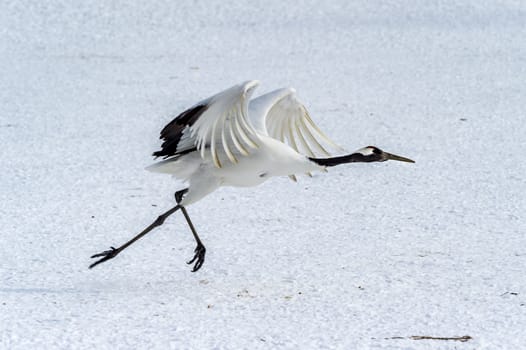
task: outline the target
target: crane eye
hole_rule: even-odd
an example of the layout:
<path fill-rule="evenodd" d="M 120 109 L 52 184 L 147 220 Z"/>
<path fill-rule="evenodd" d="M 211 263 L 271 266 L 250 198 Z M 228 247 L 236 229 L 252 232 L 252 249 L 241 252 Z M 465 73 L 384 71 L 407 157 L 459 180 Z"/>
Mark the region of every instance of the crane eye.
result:
<path fill-rule="evenodd" d="M 382 152 L 381 150 L 376 147 L 372 147 L 372 150 L 374 154 L 381 154 Z"/>

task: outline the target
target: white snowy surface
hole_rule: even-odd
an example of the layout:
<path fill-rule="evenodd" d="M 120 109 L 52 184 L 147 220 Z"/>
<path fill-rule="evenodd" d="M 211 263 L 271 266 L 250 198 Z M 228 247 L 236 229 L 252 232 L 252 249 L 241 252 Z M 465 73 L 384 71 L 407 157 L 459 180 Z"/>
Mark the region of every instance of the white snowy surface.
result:
<path fill-rule="evenodd" d="M 520 349 L 526 347 L 526 179 L 526 3 L 519 1 L 297 1 L 224 2 L 220 1 L 52 2 L 1 1 L 0 9 L 0 349 L 480 349 Z M 185 263 L 193 254 L 194 241 L 180 213 L 117 257 L 89 271 L 90 255 L 125 242 L 173 205 L 174 179 L 144 171 L 160 144 L 158 132 L 172 117 L 197 101 L 248 78 L 263 81 L 257 93 L 293 85 L 320 127 L 350 151 L 370 144 L 416 160 L 416 164 L 392 162 L 348 165 L 292 183 L 288 178 L 273 179 L 259 187 L 247 189 L 224 188 L 188 209 L 208 250 L 204 268 L 193 274 Z M 456 337 L 470 335 L 470 341 L 416 340 L 410 336 Z"/>

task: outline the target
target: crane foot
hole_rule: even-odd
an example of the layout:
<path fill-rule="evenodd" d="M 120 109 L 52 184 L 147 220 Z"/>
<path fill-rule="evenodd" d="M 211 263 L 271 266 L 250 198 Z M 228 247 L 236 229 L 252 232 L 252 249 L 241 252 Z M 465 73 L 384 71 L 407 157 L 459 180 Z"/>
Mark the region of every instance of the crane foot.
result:
<path fill-rule="evenodd" d="M 199 270 L 202 266 L 205 260 L 206 249 L 204 245 L 200 243 L 199 242 L 194 251 L 195 253 L 194 257 L 189 261 L 188 260 L 187 264 L 192 264 L 195 260 L 195 264 L 191 272 L 195 272 Z"/>
<path fill-rule="evenodd" d="M 89 266 L 90 269 L 101 263 L 111 259 L 115 257 L 116 255 L 120 253 L 120 250 L 110 246 L 110 250 L 104 251 L 104 252 L 93 255 L 92 254 L 91 258 L 103 257 L 95 262 Z"/>

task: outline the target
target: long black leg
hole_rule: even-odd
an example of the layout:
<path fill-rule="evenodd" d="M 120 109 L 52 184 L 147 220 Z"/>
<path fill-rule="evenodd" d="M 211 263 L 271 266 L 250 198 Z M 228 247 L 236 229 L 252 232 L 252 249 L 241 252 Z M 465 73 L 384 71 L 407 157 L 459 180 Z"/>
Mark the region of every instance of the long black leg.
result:
<path fill-rule="evenodd" d="M 194 251 L 195 255 L 191 260 L 186 263 L 191 264 L 195 262 L 192 272 L 198 271 L 202 266 L 205 260 L 206 249 L 198 235 L 196 230 L 186 210 L 186 208 L 180 205 L 180 208 L 189 226 L 196 241 L 197 245 Z M 175 193 L 176 202 L 179 204 L 181 201 L 184 195 L 189 189 L 185 189 Z"/>
<path fill-rule="evenodd" d="M 181 210 L 189 226 L 196 241 L 197 245 L 194 251 L 195 255 L 191 260 L 186 263 L 191 265 L 195 260 L 195 264 L 191 272 L 197 272 L 202 266 L 205 260 L 206 249 L 199 237 L 192 222 L 191 221 L 189 216 L 185 208 L 181 206 Z"/>
<path fill-rule="evenodd" d="M 121 252 L 136 241 L 148 233 L 154 228 L 163 224 L 167 217 L 168 217 L 180 209 L 185 209 L 178 204 L 178 205 L 159 216 L 152 224 L 147 227 L 140 233 L 129 241 L 121 246 L 117 248 L 111 247 L 111 249 L 95 255 L 91 256 L 92 258 L 103 257 L 89 266 L 90 269 L 101 263 L 111 259 L 118 255 Z"/>

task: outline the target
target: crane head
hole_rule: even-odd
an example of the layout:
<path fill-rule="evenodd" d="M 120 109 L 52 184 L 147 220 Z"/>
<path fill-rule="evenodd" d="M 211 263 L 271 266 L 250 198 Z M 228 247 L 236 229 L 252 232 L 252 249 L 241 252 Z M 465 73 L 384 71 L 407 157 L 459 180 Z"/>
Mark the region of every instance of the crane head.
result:
<path fill-rule="evenodd" d="M 373 146 L 368 146 L 358 150 L 353 153 L 356 155 L 361 155 L 361 162 L 381 162 L 389 160 L 395 160 L 405 162 L 414 163 L 416 162 L 408 158 L 389 153 L 385 152 L 377 147 Z"/>

